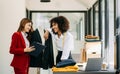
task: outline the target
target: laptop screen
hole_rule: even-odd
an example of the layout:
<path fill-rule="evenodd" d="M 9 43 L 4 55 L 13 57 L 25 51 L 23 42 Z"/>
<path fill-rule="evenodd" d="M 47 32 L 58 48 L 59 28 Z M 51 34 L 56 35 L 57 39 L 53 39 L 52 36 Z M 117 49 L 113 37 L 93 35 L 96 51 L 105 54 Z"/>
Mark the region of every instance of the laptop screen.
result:
<path fill-rule="evenodd" d="M 85 71 L 100 71 L 102 66 L 103 59 L 101 58 L 88 58 L 88 60 L 86 66 Z"/>

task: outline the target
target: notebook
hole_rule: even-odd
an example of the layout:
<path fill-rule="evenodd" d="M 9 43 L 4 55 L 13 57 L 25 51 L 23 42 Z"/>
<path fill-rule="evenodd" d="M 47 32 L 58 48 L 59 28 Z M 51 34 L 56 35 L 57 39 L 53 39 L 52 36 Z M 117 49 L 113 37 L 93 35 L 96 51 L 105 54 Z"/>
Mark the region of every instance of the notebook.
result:
<path fill-rule="evenodd" d="M 37 57 L 46 47 L 47 46 L 40 44 L 42 43 L 36 42 L 34 42 L 30 45 L 35 47 L 35 50 L 29 53 L 31 55 L 35 57 Z"/>
<path fill-rule="evenodd" d="M 85 71 L 100 71 L 102 66 L 103 59 L 101 58 L 88 58 L 88 60 L 86 66 Z"/>

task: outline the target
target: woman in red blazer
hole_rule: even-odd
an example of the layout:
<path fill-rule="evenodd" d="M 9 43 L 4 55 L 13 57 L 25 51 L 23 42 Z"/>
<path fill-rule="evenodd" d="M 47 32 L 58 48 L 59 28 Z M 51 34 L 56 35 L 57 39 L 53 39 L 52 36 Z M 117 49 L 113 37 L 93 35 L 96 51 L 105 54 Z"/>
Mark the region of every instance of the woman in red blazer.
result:
<path fill-rule="evenodd" d="M 31 51 L 35 50 L 34 47 L 30 47 L 29 38 L 30 40 L 30 34 L 33 30 L 32 25 L 32 21 L 26 18 L 23 18 L 20 23 L 20 25 L 17 32 L 15 32 L 12 36 L 11 44 L 10 49 L 10 53 L 13 54 L 14 54 L 13 61 L 12 59 L 11 66 L 15 67 L 14 68 L 14 70 L 15 74 L 28 74 L 29 64 L 29 59 L 30 59 L 28 54 L 27 53 L 27 52 L 31 52 Z"/>

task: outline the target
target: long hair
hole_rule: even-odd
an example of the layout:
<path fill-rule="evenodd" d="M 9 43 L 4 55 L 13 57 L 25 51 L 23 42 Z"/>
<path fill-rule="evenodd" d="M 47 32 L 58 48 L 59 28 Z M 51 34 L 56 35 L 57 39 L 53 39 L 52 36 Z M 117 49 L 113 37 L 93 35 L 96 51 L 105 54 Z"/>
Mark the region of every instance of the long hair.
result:
<path fill-rule="evenodd" d="M 20 22 L 19 28 L 18 28 L 17 32 L 19 32 L 23 31 L 26 24 L 27 23 L 31 23 L 33 26 L 33 22 L 29 19 L 27 18 L 23 18 Z M 33 27 L 31 25 L 31 28 L 29 32 L 27 32 L 28 36 L 27 35 L 28 40 L 30 40 L 31 34 L 33 31 Z"/>

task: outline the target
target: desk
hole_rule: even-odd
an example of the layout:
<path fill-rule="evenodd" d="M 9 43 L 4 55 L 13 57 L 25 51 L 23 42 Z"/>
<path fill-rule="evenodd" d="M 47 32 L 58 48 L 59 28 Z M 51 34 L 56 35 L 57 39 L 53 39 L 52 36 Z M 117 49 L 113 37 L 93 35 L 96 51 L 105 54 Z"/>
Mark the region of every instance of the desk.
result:
<path fill-rule="evenodd" d="M 53 72 L 53 74 L 115 74 L 116 71 L 79 71 L 77 72 Z"/>

